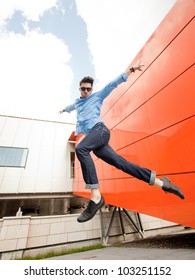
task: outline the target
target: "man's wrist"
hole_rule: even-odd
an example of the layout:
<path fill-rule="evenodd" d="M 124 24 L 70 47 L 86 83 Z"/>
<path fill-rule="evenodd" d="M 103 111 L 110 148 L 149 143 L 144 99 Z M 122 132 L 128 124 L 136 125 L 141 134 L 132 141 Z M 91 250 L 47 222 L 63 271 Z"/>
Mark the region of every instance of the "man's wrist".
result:
<path fill-rule="evenodd" d="M 135 72 L 135 71 L 134 67 L 132 67 L 129 69 L 131 73 Z"/>

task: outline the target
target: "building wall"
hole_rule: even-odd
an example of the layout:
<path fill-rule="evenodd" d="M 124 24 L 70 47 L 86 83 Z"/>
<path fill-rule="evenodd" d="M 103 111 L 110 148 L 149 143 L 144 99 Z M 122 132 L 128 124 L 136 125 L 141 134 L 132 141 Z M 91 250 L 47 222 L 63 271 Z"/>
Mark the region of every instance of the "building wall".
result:
<path fill-rule="evenodd" d="M 74 145 L 67 143 L 68 140 L 74 128 L 74 124 L 56 122 L 22 118 L 7 116 L 0 116 L 0 146 L 13 147 L 28 148 L 29 150 L 25 168 L 11 167 L 0 167 L 0 194 L 44 193 L 72 192 L 72 181 L 70 163 L 70 151 L 74 151 Z"/>
<path fill-rule="evenodd" d="M 111 166 L 94 156 L 97 171 L 102 194 L 105 199 L 106 203 L 174 222 L 195 228 L 195 193 L 194 189 L 195 175 L 194 163 L 195 153 L 195 53 L 195 31 L 195 0 L 178 0 L 128 67 L 136 66 L 140 62 L 144 65 L 142 73 L 138 71 L 130 76 L 126 83 L 119 85 L 104 101 L 101 113 L 102 119 L 111 131 L 110 146 L 121 156 L 127 160 L 140 166 L 156 171 L 158 177 L 166 176 L 183 191 L 185 197 L 184 201 L 173 195 L 168 195 L 159 188 L 150 187 L 144 182 Z M 89 190 L 83 188 L 82 176 L 80 166 L 76 164 L 74 191 L 77 195 L 89 196 Z"/>
<path fill-rule="evenodd" d="M 2 219 L 0 219 L 0 259 L 11 259 L 31 254 L 43 253 L 48 251 L 59 250 L 70 247 L 93 244 L 101 241 L 101 230 L 99 217 L 99 213 L 92 220 L 87 223 L 81 224 L 77 223 L 77 214 L 68 214 L 83 210 L 72 207 L 73 211 L 69 211 L 69 203 L 75 206 L 82 204 L 81 198 L 72 196 L 72 186 L 73 180 L 71 166 L 71 152 L 74 152 L 74 143 L 68 140 L 74 129 L 74 124 L 28 119 L 9 116 L 0 116 L 0 146 L 13 147 L 28 148 L 28 155 L 25 167 L 0 167 L 0 212 Z M 147 216 L 141 215 L 144 230 L 149 234 L 166 231 L 170 231 L 176 224 Z M 121 231 L 119 219 L 115 219 L 113 223 L 111 231 L 112 241 L 122 241 L 124 237 Z M 129 238 L 135 239 L 138 235 L 126 219 L 125 222 L 125 230 L 128 234 Z M 106 230 L 111 218 L 112 212 L 104 212 L 103 222 Z M 35 208 L 40 205 L 40 213 L 25 212 L 24 210 L 28 208 Z M 19 206 L 21 206 L 22 216 L 16 216 Z M 131 217 L 136 221 L 136 213 L 130 212 Z M 14 211 L 10 211 L 12 206 Z"/>
<path fill-rule="evenodd" d="M 34 256 L 40 254 L 57 251 L 99 243 L 104 241 L 104 237 L 107 232 L 109 223 L 111 219 L 112 212 L 103 212 L 103 222 L 105 234 L 102 237 L 101 230 L 99 213 L 91 220 L 86 223 L 78 223 L 77 218 L 78 214 L 66 215 L 35 217 L 25 216 L 27 217 L 6 217 L 0 220 L 0 259 L 11 259 L 20 258 L 26 256 Z M 122 213 L 123 222 L 126 235 L 124 236 L 121 229 L 118 213 L 116 213 L 109 236 L 106 240 L 109 243 L 119 242 L 124 240 L 132 240 L 140 238 L 140 234 L 138 234 L 129 222 L 126 216 Z M 144 215 L 141 215 L 142 226 L 145 232 L 144 235 L 145 237 L 161 233 L 170 232 L 181 230 L 181 228 L 175 224 L 155 218 Z M 138 226 L 135 213 L 129 212 L 130 216 Z"/>

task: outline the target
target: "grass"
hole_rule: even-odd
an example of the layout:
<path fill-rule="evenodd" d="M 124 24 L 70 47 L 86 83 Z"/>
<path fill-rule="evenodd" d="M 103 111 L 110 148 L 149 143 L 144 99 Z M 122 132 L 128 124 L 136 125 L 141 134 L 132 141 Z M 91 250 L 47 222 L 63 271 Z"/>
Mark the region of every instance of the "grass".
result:
<path fill-rule="evenodd" d="M 96 244 L 96 245 L 85 246 L 78 248 L 73 248 L 62 250 L 58 252 L 53 251 L 43 254 L 38 254 L 38 255 L 33 257 L 29 256 L 23 257 L 24 258 L 19 258 L 16 260 L 40 260 L 53 257 L 64 255 L 76 253 L 88 251 L 98 249 L 104 248 L 104 246 L 100 244 Z"/>

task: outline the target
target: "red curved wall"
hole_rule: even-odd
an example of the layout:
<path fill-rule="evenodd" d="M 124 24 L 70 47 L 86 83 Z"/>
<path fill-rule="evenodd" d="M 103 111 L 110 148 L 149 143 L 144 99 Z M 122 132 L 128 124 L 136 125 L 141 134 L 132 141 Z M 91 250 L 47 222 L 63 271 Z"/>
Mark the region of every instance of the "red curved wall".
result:
<path fill-rule="evenodd" d="M 111 131 L 110 145 L 116 150 L 118 154 L 130 161 L 156 171 L 158 176 L 167 176 L 183 190 L 186 198 L 182 200 L 173 195 L 164 193 L 161 189 L 149 185 L 132 177 L 94 157 L 100 182 L 100 189 L 106 200 L 106 203 L 164 219 L 188 226 L 195 227 L 195 16 L 195 0 L 178 0 L 174 6 L 129 66 L 136 65 L 140 60 L 145 66 L 143 72 L 137 73 L 129 78 L 127 82 L 119 86 L 104 102 L 102 113 L 102 118 Z M 74 193 L 82 196 L 89 197 L 89 191 L 85 190 L 79 163 L 76 159 Z"/>

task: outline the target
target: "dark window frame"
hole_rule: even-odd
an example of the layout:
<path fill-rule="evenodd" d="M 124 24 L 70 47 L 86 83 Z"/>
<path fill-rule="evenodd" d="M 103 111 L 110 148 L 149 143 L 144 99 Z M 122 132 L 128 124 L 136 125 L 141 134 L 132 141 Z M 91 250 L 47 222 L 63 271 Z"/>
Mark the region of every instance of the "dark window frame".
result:
<path fill-rule="evenodd" d="M 73 178 L 75 177 L 74 171 L 75 163 L 74 165 L 75 161 L 75 152 L 72 152 L 71 150 L 70 155 L 70 177 Z"/>

